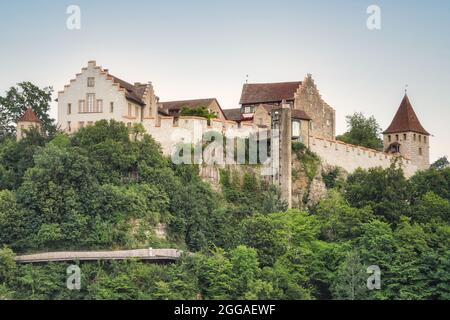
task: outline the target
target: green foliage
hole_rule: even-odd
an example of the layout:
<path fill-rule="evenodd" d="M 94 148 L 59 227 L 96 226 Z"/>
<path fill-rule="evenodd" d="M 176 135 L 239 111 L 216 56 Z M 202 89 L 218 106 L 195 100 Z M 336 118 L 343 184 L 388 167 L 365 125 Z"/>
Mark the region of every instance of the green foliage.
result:
<path fill-rule="evenodd" d="M 358 209 L 350 206 L 340 193 L 335 190 L 328 191 L 327 197 L 320 202 L 316 209 L 318 218 L 321 223 L 322 235 L 326 240 L 331 241 L 346 239 L 350 239 L 361 234 L 361 228 L 364 223 L 369 222 L 374 215 L 370 206 Z"/>
<path fill-rule="evenodd" d="M 194 116 L 206 118 L 209 122 L 212 119 L 217 118 L 217 114 L 211 111 L 204 106 L 200 106 L 196 108 L 183 107 L 180 112 L 181 117 L 182 116 Z"/>
<path fill-rule="evenodd" d="M 56 127 L 54 123 L 54 119 L 50 119 L 49 113 L 53 90 L 51 87 L 41 88 L 29 82 L 21 82 L 7 91 L 4 96 L 0 96 L 0 141 L 7 137 L 15 138 L 16 126 L 15 122 L 21 117 L 28 107 L 31 107 L 41 121 L 43 125 L 44 130 L 51 135 L 56 132 Z"/>
<path fill-rule="evenodd" d="M 299 160 L 302 168 L 309 180 L 311 181 L 315 178 L 318 173 L 320 162 L 320 158 L 302 143 L 298 142 L 294 142 L 292 145 L 292 151 L 296 157 L 297 160 Z"/>
<path fill-rule="evenodd" d="M 100 121 L 70 136 L 59 134 L 50 139 L 31 132 L 20 143 L 8 138 L 0 142 L 0 245 L 6 247 L 0 251 L 0 299 L 136 299 L 140 300 L 193 299 L 450 299 L 450 168 L 440 167 L 419 172 L 408 181 L 396 164 L 387 169 L 356 170 L 345 182 L 334 169 L 321 173 L 330 191 L 311 212 L 287 210 L 278 189 L 259 178 L 254 167 L 243 166 L 243 170 L 221 170 L 221 192 L 215 191 L 200 179 L 198 166 L 175 165 L 162 155 L 160 146 L 138 127 L 132 136 L 123 123 Z M 132 260 L 82 263 L 82 287 L 80 291 L 66 289 L 67 263 L 30 265 L 14 263 L 15 254 L 39 251 L 149 248 L 179 248 L 192 252 L 173 264 L 159 265 Z M 302 169 L 311 180 L 317 175 L 320 161 L 301 144 L 293 144 L 293 151 L 302 164 Z M 366 290 L 367 266 L 379 265 L 381 272 L 381 290 Z M 157 238 L 155 229 L 160 224 L 167 225 L 166 239 Z"/>
<path fill-rule="evenodd" d="M 339 267 L 336 273 L 336 277 L 332 286 L 333 295 L 335 299 L 344 300 L 363 300 L 367 294 L 367 290 L 365 283 L 367 277 L 360 259 L 359 251 L 353 250 L 348 253 L 346 258 Z"/>
<path fill-rule="evenodd" d="M 359 208 L 370 206 L 373 210 L 376 216 L 386 221 L 394 224 L 398 222 L 401 215 L 406 215 L 408 207 L 407 203 L 409 196 L 409 183 L 405 178 L 402 170 L 394 165 L 387 169 L 377 168 L 372 168 L 367 171 L 358 169 L 348 177 L 345 189 L 345 194 L 347 199 L 352 206 Z"/>
<path fill-rule="evenodd" d="M 383 142 L 380 137 L 381 133 L 381 128 L 373 116 L 367 118 L 361 113 L 355 113 L 355 114 L 347 116 L 348 131 L 342 135 L 336 137 L 336 139 L 350 144 L 356 145 L 378 150 L 383 150 Z"/>
<path fill-rule="evenodd" d="M 340 169 L 341 168 L 337 167 L 330 168 L 332 169 L 322 171 L 322 178 L 325 184 L 327 189 L 331 189 L 335 188 L 342 187 L 343 182 L 340 178 Z"/>
<path fill-rule="evenodd" d="M 433 163 L 432 163 L 430 167 L 433 169 L 441 170 L 442 169 L 446 168 L 450 166 L 450 162 L 448 160 L 447 156 L 445 156 L 440 158 Z"/>

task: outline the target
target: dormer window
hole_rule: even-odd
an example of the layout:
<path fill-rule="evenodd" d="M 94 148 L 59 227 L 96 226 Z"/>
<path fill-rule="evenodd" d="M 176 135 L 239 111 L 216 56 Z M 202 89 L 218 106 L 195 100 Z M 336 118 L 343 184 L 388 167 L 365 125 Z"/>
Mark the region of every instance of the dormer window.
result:
<path fill-rule="evenodd" d="M 95 78 L 93 77 L 88 77 L 88 87 L 94 87 L 95 85 Z"/>

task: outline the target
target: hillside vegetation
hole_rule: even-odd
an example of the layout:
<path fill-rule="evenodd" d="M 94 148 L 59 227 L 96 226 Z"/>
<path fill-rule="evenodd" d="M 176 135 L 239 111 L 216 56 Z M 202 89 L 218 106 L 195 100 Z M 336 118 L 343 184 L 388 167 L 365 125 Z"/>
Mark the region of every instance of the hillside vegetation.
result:
<path fill-rule="evenodd" d="M 287 210 L 278 189 L 265 183 L 252 173 L 238 175 L 225 171 L 221 173 L 221 191 L 217 192 L 200 180 L 196 166 L 173 165 L 170 160 L 162 156 L 160 146 L 149 136 L 144 134 L 138 139 L 129 139 L 129 133 L 124 123 L 101 121 L 79 131 L 70 137 L 63 134 L 47 137 L 31 131 L 24 140 L 5 139 L 0 146 L 0 298 L 7 299 L 450 299 L 450 168 L 443 166 L 418 173 L 408 181 L 399 168 L 359 170 L 342 180 L 333 172 L 323 174 L 329 191 L 323 200 L 305 210 Z M 160 248 L 178 248 L 195 253 L 174 264 L 158 265 L 135 261 L 78 263 L 82 271 L 81 291 L 66 289 L 67 263 L 32 265 L 17 265 L 13 259 L 15 254 L 59 250 L 130 249 L 147 247 Z M 367 267 L 373 265 L 381 268 L 381 289 L 369 291 L 366 286 Z M 310 165 L 301 169 L 311 178 L 320 174 Z M 163 237 L 155 231 L 161 225 L 166 226 L 166 233 Z"/>

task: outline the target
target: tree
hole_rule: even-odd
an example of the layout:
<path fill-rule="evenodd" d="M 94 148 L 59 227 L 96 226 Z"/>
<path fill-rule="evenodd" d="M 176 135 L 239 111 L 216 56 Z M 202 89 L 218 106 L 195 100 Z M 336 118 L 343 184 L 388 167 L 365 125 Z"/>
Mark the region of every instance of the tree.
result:
<path fill-rule="evenodd" d="M 212 119 L 213 119 L 217 118 L 217 114 L 208 109 L 204 106 L 200 106 L 196 108 L 183 107 L 181 110 L 180 115 L 183 116 L 194 116 L 206 118 L 208 122 Z"/>
<path fill-rule="evenodd" d="M 254 217 L 244 220 L 242 224 L 242 243 L 257 250 L 259 259 L 261 266 L 270 266 L 274 264 L 277 258 L 285 253 L 286 247 L 286 239 L 283 233 L 283 224 L 275 220 L 268 216 L 256 215 Z"/>
<path fill-rule="evenodd" d="M 375 215 L 391 223 L 397 223 L 402 215 L 407 215 L 408 211 L 408 202 L 410 195 L 409 183 L 404 176 L 402 169 L 393 164 L 390 168 L 384 169 L 380 167 L 363 170 L 359 169 L 349 176 L 345 188 L 345 195 L 350 204 L 355 207 L 360 208 L 368 206 L 372 208 Z"/>
<path fill-rule="evenodd" d="M 430 167 L 435 169 L 440 170 L 446 168 L 450 166 L 450 162 L 448 160 L 447 156 L 444 156 L 435 161 Z"/>
<path fill-rule="evenodd" d="M 337 272 L 335 280 L 333 284 L 333 294 L 335 299 L 346 300 L 356 300 L 365 299 L 367 292 L 366 281 L 367 277 L 365 269 L 361 262 L 358 250 L 353 250 L 348 253 L 346 258 L 340 266 Z"/>
<path fill-rule="evenodd" d="M 370 221 L 373 216 L 372 209 L 368 206 L 359 209 L 350 206 L 341 194 L 334 190 L 330 190 L 327 195 L 319 204 L 316 210 L 318 218 L 321 223 L 322 234 L 324 238 L 331 241 L 351 239 L 360 235 L 362 224 Z"/>
<path fill-rule="evenodd" d="M 353 113 L 355 114 L 346 117 L 348 127 L 348 131 L 342 135 L 335 138 L 346 143 L 357 145 L 369 148 L 379 150 L 383 150 L 383 142 L 380 137 L 381 132 L 381 128 L 374 117 L 367 118 L 361 113 Z"/>
<path fill-rule="evenodd" d="M 34 166 L 34 154 L 43 147 L 48 140 L 35 128 L 28 131 L 27 135 L 18 142 L 15 138 L 4 140 L 0 147 L 0 188 L 15 190 L 21 185 L 25 171 Z"/>
<path fill-rule="evenodd" d="M 14 137 L 16 130 L 16 122 L 29 106 L 31 107 L 41 121 L 43 125 L 44 130 L 49 133 L 53 133 L 56 131 L 56 127 L 54 123 L 54 119 L 50 118 L 49 113 L 53 90 L 51 87 L 40 88 L 30 82 L 21 82 L 15 87 L 10 88 L 2 98 L 0 95 L 0 139 L 7 137 Z"/>

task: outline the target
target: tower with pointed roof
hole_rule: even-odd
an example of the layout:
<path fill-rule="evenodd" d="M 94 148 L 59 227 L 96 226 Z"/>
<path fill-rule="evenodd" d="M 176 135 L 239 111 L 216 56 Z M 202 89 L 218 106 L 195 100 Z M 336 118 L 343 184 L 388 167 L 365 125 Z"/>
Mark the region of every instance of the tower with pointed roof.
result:
<path fill-rule="evenodd" d="M 38 117 L 32 109 L 30 106 L 24 113 L 17 121 L 16 136 L 17 140 L 21 140 L 24 136 L 26 130 L 30 130 L 31 128 L 35 128 L 40 129 L 41 127 L 41 122 Z"/>
<path fill-rule="evenodd" d="M 386 152 L 400 155 L 407 159 L 410 159 L 412 164 L 416 166 L 419 170 L 428 169 L 430 165 L 429 158 L 429 139 L 430 135 L 424 128 L 420 122 L 412 106 L 407 94 L 406 93 L 391 124 L 383 133 L 384 137 L 384 147 Z"/>

